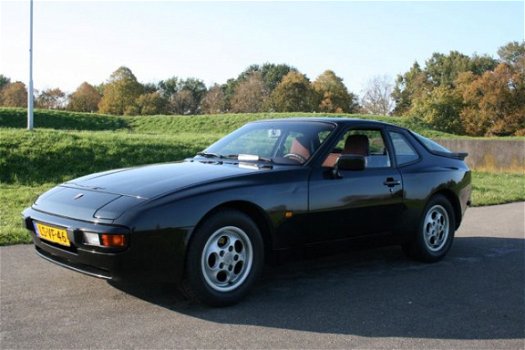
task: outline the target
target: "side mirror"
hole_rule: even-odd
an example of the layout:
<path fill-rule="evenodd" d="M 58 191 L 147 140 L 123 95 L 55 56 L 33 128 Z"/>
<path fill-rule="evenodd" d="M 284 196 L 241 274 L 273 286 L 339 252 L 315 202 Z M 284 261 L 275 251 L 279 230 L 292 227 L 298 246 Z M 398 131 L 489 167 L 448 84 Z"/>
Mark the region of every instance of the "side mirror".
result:
<path fill-rule="evenodd" d="M 354 171 L 361 171 L 365 169 L 365 157 L 360 155 L 345 154 L 340 156 L 337 161 L 334 167 L 333 171 L 334 177 L 339 178 L 341 177 L 339 170 Z"/>

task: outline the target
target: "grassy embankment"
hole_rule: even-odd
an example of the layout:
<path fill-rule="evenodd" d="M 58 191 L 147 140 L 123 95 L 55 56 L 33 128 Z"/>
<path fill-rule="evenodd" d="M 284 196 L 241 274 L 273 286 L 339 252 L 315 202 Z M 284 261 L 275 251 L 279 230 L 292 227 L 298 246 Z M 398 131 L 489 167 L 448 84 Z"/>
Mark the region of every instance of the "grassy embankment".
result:
<path fill-rule="evenodd" d="M 267 114 L 200 116 L 195 117 L 179 116 L 125 117 L 37 110 L 35 114 L 35 132 L 24 131 L 26 114 L 25 110 L 0 108 L 0 212 L 0 245 L 30 242 L 30 237 L 21 226 L 20 215 L 21 210 L 31 204 L 37 195 L 63 181 L 93 172 L 142 164 L 180 160 L 190 156 L 227 133 L 251 120 L 295 116 L 321 116 L 317 114 Z M 525 199 L 525 180 L 521 174 L 504 174 L 474 173 L 473 181 L 474 185 L 473 201 L 475 205 L 495 204 Z M 359 116 L 351 116 L 376 119 L 407 126 L 406 121 L 398 118 Z M 420 133 L 432 137 L 452 137 L 454 136 L 430 130 L 418 129 Z"/>

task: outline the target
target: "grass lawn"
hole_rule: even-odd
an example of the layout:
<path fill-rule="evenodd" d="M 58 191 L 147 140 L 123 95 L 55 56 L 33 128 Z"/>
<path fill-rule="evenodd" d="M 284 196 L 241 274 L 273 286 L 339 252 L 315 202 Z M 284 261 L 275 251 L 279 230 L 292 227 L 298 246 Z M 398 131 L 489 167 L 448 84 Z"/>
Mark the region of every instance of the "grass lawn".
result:
<path fill-rule="evenodd" d="M 178 115 L 134 116 L 117 116 L 54 110 L 36 109 L 34 113 L 35 129 L 42 129 L 88 131 L 116 131 L 140 134 L 163 134 L 194 133 L 219 134 L 224 135 L 251 121 L 266 119 L 297 117 L 342 117 L 377 120 L 410 128 L 428 137 L 439 137 L 444 138 L 457 136 L 428 128 L 414 123 L 408 118 L 375 115 L 308 113 L 297 112 L 289 113 L 251 113 L 184 116 Z M 10 108 L 0 107 L 0 128 L 7 128 L 24 129 L 26 125 L 27 111 L 22 108 Z"/>
<path fill-rule="evenodd" d="M 5 245 L 23 243 L 29 243 L 31 240 L 30 236 L 22 226 L 20 212 L 34 201 L 39 194 L 55 185 L 51 183 L 31 186 L 27 185 L 12 185 L 0 184 L 0 203 L 2 203 L 0 215 L 0 245 Z M 490 205 L 525 200 L 525 177 L 521 174 L 503 174 L 481 173 L 473 173 L 473 191 L 472 200 L 474 206 Z"/>
<path fill-rule="evenodd" d="M 29 234 L 23 227 L 22 222 L 21 211 L 32 204 L 39 194 L 54 186 L 54 184 L 47 184 L 31 186 L 17 185 L 10 185 L 0 184 L 0 202 L 2 204 L 0 208 L 0 245 L 16 244 L 21 243 L 27 243 L 31 242 L 31 238 Z"/>
<path fill-rule="evenodd" d="M 524 174 L 489 173 L 483 172 L 473 172 L 472 181 L 473 185 L 472 202 L 473 206 L 480 206 L 500 204 L 525 200 L 525 178 Z"/>
<path fill-rule="evenodd" d="M 0 128 L 0 183 L 7 184 L 34 185 L 49 183 L 58 183 L 87 174 L 110 169 L 123 168 L 143 164 L 147 164 L 180 160 L 193 155 L 218 139 L 222 135 L 199 133 L 178 133 L 173 135 L 165 134 L 139 134 L 122 132 L 98 131 L 68 131 L 45 129 L 40 129 L 30 133 L 24 130 Z"/>

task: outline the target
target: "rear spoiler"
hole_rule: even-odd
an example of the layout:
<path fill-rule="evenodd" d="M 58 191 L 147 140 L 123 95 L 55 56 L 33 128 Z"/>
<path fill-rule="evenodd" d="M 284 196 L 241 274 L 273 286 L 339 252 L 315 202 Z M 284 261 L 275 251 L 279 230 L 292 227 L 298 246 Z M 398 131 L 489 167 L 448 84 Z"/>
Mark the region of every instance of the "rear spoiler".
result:
<path fill-rule="evenodd" d="M 457 159 L 464 160 L 468 155 L 468 153 L 466 152 L 448 152 L 432 151 L 431 153 L 441 156 Z"/>

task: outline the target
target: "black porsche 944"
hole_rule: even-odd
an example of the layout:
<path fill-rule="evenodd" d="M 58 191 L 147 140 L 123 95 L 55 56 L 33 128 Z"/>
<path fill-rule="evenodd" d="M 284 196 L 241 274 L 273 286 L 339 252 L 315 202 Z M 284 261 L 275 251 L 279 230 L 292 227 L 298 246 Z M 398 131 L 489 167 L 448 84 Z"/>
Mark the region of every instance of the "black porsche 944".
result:
<path fill-rule="evenodd" d="M 178 162 L 149 165 L 98 173 L 71 180 L 44 193 L 23 214 L 26 227 L 32 234 L 36 251 L 43 258 L 65 267 L 97 277 L 114 280 L 153 277 L 177 282 L 188 295 L 202 302 L 216 306 L 233 304 L 245 296 L 261 272 L 264 262 L 276 253 L 333 241 L 339 242 L 388 237 L 388 241 L 400 245 L 409 257 L 428 262 L 437 261 L 446 256 L 470 200 L 471 190 L 471 173 L 464 161 L 466 154 L 452 152 L 432 141 L 404 128 L 375 121 L 335 118 L 292 118 L 252 122 L 229 134 L 190 159 Z"/>

